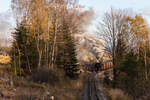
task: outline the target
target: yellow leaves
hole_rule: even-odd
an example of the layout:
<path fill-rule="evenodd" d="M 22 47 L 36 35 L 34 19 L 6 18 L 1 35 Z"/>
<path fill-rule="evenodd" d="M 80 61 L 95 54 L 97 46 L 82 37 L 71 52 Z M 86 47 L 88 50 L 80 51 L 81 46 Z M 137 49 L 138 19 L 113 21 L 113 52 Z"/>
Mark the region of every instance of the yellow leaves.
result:
<path fill-rule="evenodd" d="M 11 59 L 9 56 L 1 55 L 0 56 L 0 64 L 6 64 L 10 63 Z"/>
<path fill-rule="evenodd" d="M 127 19 L 127 21 L 128 21 L 132 24 L 136 23 L 135 19 L 129 16 Z"/>
<path fill-rule="evenodd" d="M 135 18 L 136 22 L 139 22 L 139 24 L 142 23 L 140 24 L 145 24 L 145 21 L 143 17 L 139 15 L 136 15 Z"/>
<path fill-rule="evenodd" d="M 137 45 L 141 47 L 144 47 L 147 43 L 148 40 L 149 42 L 149 37 L 148 39 L 149 33 L 150 31 L 148 26 L 145 20 L 142 16 L 138 15 L 134 16 L 136 17 L 128 17 L 128 19 L 127 19 L 129 23 L 131 28 L 131 33 L 137 38 L 135 38 L 137 42 Z"/>
<path fill-rule="evenodd" d="M 141 37 L 143 37 L 148 34 L 149 30 L 149 28 L 148 28 L 146 23 L 143 17 L 138 15 L 136 15 L 135 18 L 133 18 L 129 17 L 128 20 L 132 29 L 133 33 L 140 36 Z M 146 38 L 146 37 L 145 36 L 145 38 Z"/>
<path fill-rule="evenodd" d="M 30 32 L 30 34 L 34 37 L 39 38 L 44 37 L 40 35 L 44 34 L 44 35 L 48 33 L 49 28 L 48 24 L 49 20 L 48 10 L 47 6 L 45 2 L 45 0 L 29 0 L 24 2 L 28 5 L 25 6 L 24 4 L 24 6 L 26 10 L 26 14 L 25 17 L 26 15 L 25 19 L 27 23 L 28 22 L 27 24 L 26 22 L 26 26 L 30 26 L 28 28 Z"/>

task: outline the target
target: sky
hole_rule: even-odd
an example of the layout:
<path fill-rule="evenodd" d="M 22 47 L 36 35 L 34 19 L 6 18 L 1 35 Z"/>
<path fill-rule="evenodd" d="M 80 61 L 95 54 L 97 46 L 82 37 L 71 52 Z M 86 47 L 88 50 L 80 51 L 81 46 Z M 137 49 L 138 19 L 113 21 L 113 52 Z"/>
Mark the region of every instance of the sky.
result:
<path fill-rule="evenodd" d="M 121 8 L 125 9 L 126 8 L 130 8 L 136 11 L 144 10 L 146 9 L 150 9 L 150 1 L 148 0 L 80 0 L 81 5 L 82 4 L 86 4 L 85 5 L 90 7 L 90 6 L 95 8 L 96 10 L 101 11 L 101 12 L 106 11 L 110 9 L 110 7 Z"/>
<path fill-rule="evenodd" d="M 150 25 L 150 0 L 80 0 L 79 3 L 80 4 L 84 7 L 87 8 L 93 8 L 95 12 L 95 17 L 96 15 L 95 19 L 99 19 L 99 17 L 100 17 L 105 13 L 103 12 L 109 11 L 111 7 L 119 9 L 131 9 L 135 12 L 140 14 L 144 16 L 144 17 L 148 22 Z M 10 6 L 11 2 L 11 0 L 0 0 L 0 33 L 9 33 L 13 26 L 12 15 Z M 94 25 L 91 25 L 90 31 L 94 29 Z M 3 35 L 6 37 L 9 35 Z"/>
<path fill-rule="evenodd" d="M 112 8 L 119 9 L 127 9 L 133 11 L 135 13 L 137 13 L 141 15 L 145 18 L 149 25 L 150 25 L 150 0 L 80 0 L 80 4 L 83 5 L 85 5 L 86 8 L 90 7 L 94 9 L 95 11 L 95 16 L 96 16 L 95 20 L 96 22 L 100 20 L 100 19 L 103 15 L 104 13 L 108 11 Z M 95 22 L 94 25 L 91 25 L 90 30 L 92 33 L 95 28 Z"/>
<path fill-rule="evenodd" d="M 6 12 L 9 8 L 10 10 L 10 6 L 11 0 L 0 0 L 0 13 L 2 12 Z"/>
<path fill-rule="evenodd" d="M 110 7 L 121 8 L 131 8 L 137 11 L 140 10 L 150 9 L 150 1 L 148 0 L 82 0 L 78 1 L 81 2 L 79 3 L 85 6 L 92 7 L 99 11 L 107 11 Z M 0 12 L 4 12 L 8 10 L 9 8 L 10 10 L 10 6 L 11 0 L 0 0 Z"/>

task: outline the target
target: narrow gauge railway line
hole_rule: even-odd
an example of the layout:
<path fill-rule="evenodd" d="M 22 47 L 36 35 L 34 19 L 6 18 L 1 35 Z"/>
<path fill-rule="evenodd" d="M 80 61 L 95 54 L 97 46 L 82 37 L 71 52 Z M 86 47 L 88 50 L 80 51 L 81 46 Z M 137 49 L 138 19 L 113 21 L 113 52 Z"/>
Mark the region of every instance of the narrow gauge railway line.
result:
<path fill-rule="evenodd" d="M 102 81 L 104 76 L 104 72 L 107 71 L 111 71 L 113 68 L 112 62 L 110 61 L 106 61 L 101 64 L 103 65 L 99 67 L 102 67 L 96 72 L 91 73 L 87 78 L 85 82 L 84 92 L 83 96 L 83 100 L 108 100 L 105 92 L 103 89 L 103 84 L 102 84 L 103 82 Z"/>

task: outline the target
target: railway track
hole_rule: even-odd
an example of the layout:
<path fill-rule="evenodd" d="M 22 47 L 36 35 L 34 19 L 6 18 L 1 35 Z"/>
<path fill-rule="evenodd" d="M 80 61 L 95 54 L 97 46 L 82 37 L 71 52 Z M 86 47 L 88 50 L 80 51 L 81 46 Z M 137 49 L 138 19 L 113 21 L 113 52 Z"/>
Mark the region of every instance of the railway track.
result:
<path fill-rule="evenodd" d="M 94 72 L 90 73 L 89 71 L 89 74 L 85 82 L 85 85 L 83 95 L 83 99 L 81 100 L 108 100 L 105 92 L 103 89 L 103 80 L 105 76 L 104 74 L 107 70 L 107 72 L 111 72 L 113 71 L 113 67 L 111 63 L 109 62 L 111 61 L 107 61 L 107 62 L 103 64 L 102 68 L 101 68 L 102 70 L 98 72 Z"/>
<path fill-rule="evenodd" d="M 103 73 L 105 72 L 101 72 L 99 73 L 94 72 L 88 76 L 85 82 L 84 92 L 83 99 L 84 100 L 107 100 L 107 99 L 105 95 L 105 93 L 103 89 L 102 78 L 103 80 Z"/>

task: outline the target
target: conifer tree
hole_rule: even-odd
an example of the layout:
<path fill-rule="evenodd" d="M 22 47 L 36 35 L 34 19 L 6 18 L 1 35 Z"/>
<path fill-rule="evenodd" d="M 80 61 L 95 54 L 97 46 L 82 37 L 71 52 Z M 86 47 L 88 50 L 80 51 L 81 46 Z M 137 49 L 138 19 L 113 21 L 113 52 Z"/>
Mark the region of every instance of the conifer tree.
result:
<path fill-rule="evenodd" d="M 38 56 L 35 45 L 35 41 L 30 35 L 28 30 L 21 24 L 22 25 L 18 25 L 18 27 L 17 27 L 15 32 L 13 34 L 12 32 L 14 39 L 13 46 L 11 54 L 12 54 L 12 63 L 11 61 L 12 67 L 16 68 L 20 68 L 18 69 L 23 70 L 27 72 L 31 72 L 31 70 L 35 68 L 37 65 L 37 60 Z"/>
<path fill-rule="evenodd" d="M 75 77 L 77 74 L 76 73 L 78 70 L 77 63 L 76 52 L 75 43 L 73 37 L 68 33 L 66 33 L 64 38 L 66 39 L 66 43 L 65 54 L 66 58 L 64 63 L 64 67 L 67 75 L 71 77 Z"/>
<path fill-rule="evenodd" d="M 144 70 L 145 70 L 143 66 L 144 66 L 144 59 L 138 59 L 138 55 L 136 54 L 132 51 L 130 51 L 130 52 L 126 54 L 125 58 L 121 63 L 119 66 L 120 73 L 118 75 L 118 80 L 117 80 L 118 82 L 116 86 L 124 90 L 131 95 L 136 97 L 144 95 L 143 93 L 143 89 L 146 88 L 142 86 L 144 86 L 144 80 L 145 82 L 144 75 Z"/>
<path fill-rule="evenodd" d="M 61 66 L 61 69 L 62 67 L 65 71 L 66 75 L 72 78 L 76 77 L 77 75 L 76 71 L 77 72 L 78 71 L 76 53 L 76 47 L 74 39 L 73 34 L 70 33 L 72 32 L 70 32 L 68 24 L 64 18 L 63 25 L 61 31 L 61 36 L 60 34 L 58 40 L 59 42 L 57 54 L 56 61 L 57 66 Z M 61 45 L 60 43 L 61 41 Z"/>

